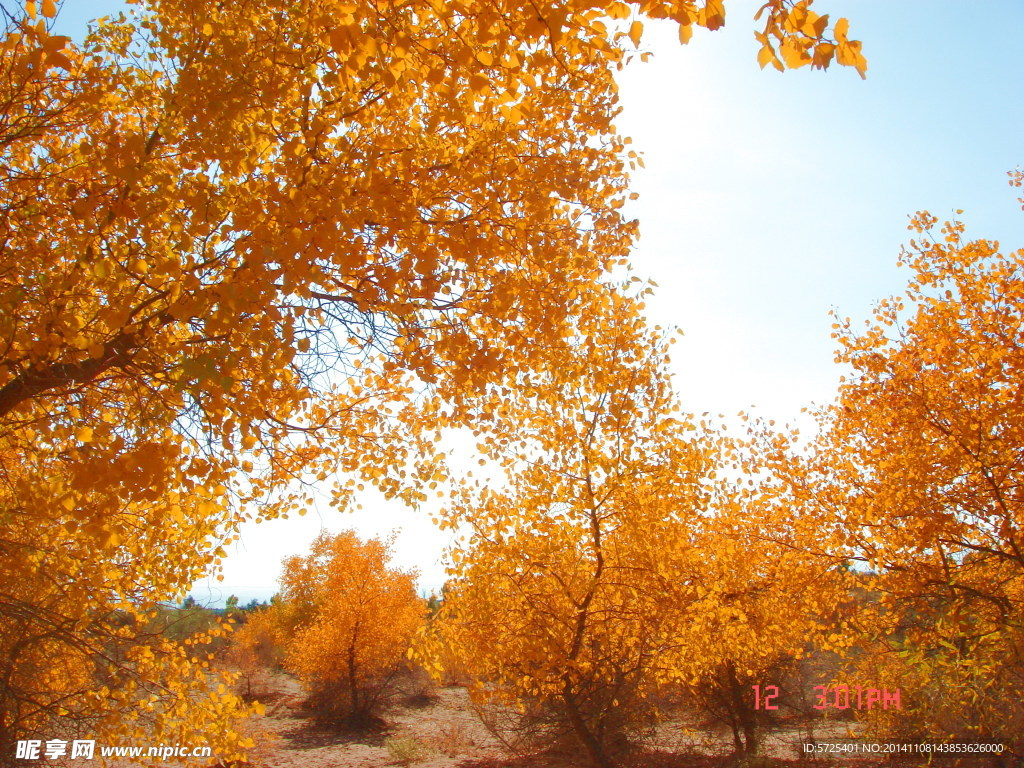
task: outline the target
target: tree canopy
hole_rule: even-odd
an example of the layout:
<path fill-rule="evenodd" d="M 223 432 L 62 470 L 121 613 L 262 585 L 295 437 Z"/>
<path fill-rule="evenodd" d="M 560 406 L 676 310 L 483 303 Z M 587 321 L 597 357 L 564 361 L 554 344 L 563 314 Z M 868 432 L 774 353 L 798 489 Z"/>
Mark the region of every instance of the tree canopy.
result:
<path fill-rule="evenodd" d="M 884 722 L 888 737 L 912 734 L 949 738 L 998 738 L 1018 752 L 1024 712 L 1019 705 L 1024 577 L 1021 532 L 1024 521 L 1024 434 L 1021 430 L 1021 383 L 1024 360 L 1022 301 L 1024 297 L 1024 250 L 1004 252 L 994 240 L 967 239 L 965 223 L 954 219 L 941 225 L 933 215 L 923 211 L 910 219 L 914 237 L 900 259 L 912 272 L 906 293 L 878 302 L 873 317 L 859 333 L 847 319 L 835 323 L 840 360 L 851 368 L 835 404 L 818 412 L 822 433 L 799 458 L 792 457 L 777 469 L 792 493 L 786 501 L 814 549 L 866 564 L 863 580 L 878 596 L 858 620 L 864 643 L 873 652 L 862 664 L 873 676 L 909 690 L 907 711 Z"/>
<path fill-rule="evenodd" d="M 694 27 L 721 27 L 725 12 L 720 0 L 543 3 L 379 2 L 359 1 L 197 3 L 192 0 L 153 0 L 120 17 L 101 19 L 81 46 L 53 33 L 54 1 L 4 4 L 0 59 L 0 495 L 4 585 L 0 613 L 27 622 L 10 648 L 47 636 L 46 657 L 81 644 L 82 618 L 135 612 L 179 594 L 220 557 L 242 519 L 275 517 L 303 506 L 303 481 L 325 481 L 340 470 L 339 505 L 364 481 L 413 502 L 439 477 L 427 433 L 443 423 L 460 423 L 481 392 L 523 381 L 537 358 L 578 324 L 613 307 L 595 287 L 627 259 L 637 228 L 621 214 L 634 157 L 612 123 L 617 109 L 614 75 L 642 41 L 643 17 L 673 19 L 686 41 Z M 803 2 L 771 0 L 762 8 L 761 64 L 825 67 L 833 60 L 864 70 L 863 58 L 841 19 L 832 29 Z M 427 393 L 442 404 L 427 419 L 419 403 Z M 78 684 L 59 675 L 46 684 L 66 693 Z"/>

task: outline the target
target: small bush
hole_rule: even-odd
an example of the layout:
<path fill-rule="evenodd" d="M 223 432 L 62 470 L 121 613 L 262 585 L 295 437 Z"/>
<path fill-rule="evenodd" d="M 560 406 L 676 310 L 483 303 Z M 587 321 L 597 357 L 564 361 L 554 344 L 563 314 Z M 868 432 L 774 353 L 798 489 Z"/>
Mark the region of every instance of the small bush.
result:
<path fill-rule="evenodd" d="M 431 739 L 432 746 L 438 751 L 447 756 L 452 757 L 465 754 L 476 744 L 468 732 L 466 726 L 460 722 L 451 724 L 441 725 Z"/>
<path fill-rule="evenodd" d="M 399 736 L 386 739 L 384 745 L 394 762 L 400 765 L 407 765 L 427 759 L 432 753 L 429 747 L 415 737 L 409 736 Z"/>

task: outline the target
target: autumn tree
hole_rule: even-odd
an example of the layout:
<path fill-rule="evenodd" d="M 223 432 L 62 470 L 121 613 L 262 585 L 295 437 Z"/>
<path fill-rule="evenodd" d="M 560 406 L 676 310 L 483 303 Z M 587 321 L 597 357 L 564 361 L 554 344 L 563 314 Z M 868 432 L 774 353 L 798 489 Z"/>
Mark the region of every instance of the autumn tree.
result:
<path fill-rule="evenodd" d="M 160 562 L 164 542 L 154 541 L 142 526 L 130 528 L 108 561 L 94 557 L 98 543 L 88 525 L 78 527 L 74 518 L 56 519 L 51 508 L 39 506 L 47 489 L 38 487 L 31 476 L 34 471 L 44 475 L 57 464 L 43 453 L 36 466 L 24 468 L 9 455 L 4 456 L 5 506 L 0 509 L 3 531 L 0 566 L 0 766 L 15 762 L 15 740 L 24 739 L 118 738 L 129 742 L 186 743 L 200 731 L 223 760 L 237 759 L 252 744 L 239 728 L 249 711 L 227 689 L 232 680 L 212 673 L 208 656 L 222 629 L 195 625 L 182 642 L 177 642 L 156 604 L 157 588 L 147 582 L 150 569 Z M 131 554 L 141 547 L 154 547 L 158 558 L 140 564 Z M 63 479 L 55 470 L 48 478 L 54 486 Z M 137 509 L 129 509 L 126 519 L 136 519 Z M 172 574 L 176 565 L 169 563 L 166 570 Z M 162 529 L 155 520 L 155 534 Z"/>
<path fill-rule="evenodd" d="M 940 227 L 933 216 L 919 212 L 910 222 L 915 235 L 900 260 L 912 273 L 906 294 L 879 302 L 865 328 L 857 332 L 849 320 L 835 324 L 840 360 L 852 371 L 841 387 L 836 405 L 821 411 L 822 436 L 788 466 L 794 507 L 815 531 L 818 548 L 864 563 L 862 581 L 879 595 L 859 621 L 865 654 L 860 657 L 857 673 L 902 690 L 904 712 L 876 714 L 875 723 L 883 734 L 911 737 L 1002 741 L 1017 754 L 1023 753 L 1024 714 L 1017 693 L 1024 678 L 1024 559 L 1020 535 L 1024 521 L 1024 432 L 1020 383 L 1024 374 L 1024 251 L 1003 252 L 993 240 L 967 240 L 963 222 L 951 220 Z"/>
<path fill-rule="evenodd" d="M 275 607 L 279 632 L 284 636 L 286 668 L 297 674 L 310 692 L 310 702 L 324 720 L 356 726 L 369 725 L 406 664 L 410 641 L 425 619 L 425 602 L 415 592 L 415 574 L 389 566 L 391 543 L 374 539 L 362 541 L 351 531 L 332 536 L 323 532 L 312 544 L 310 555 L 286 558 L 281 581 L 281 605 Z"/>
<path fill-rule="evenodd" d="M 693 617 L 679 625 L 680 643 L 686 648 L 681 666 L 685 671 L 687 700 L 696 713 L 731 729 L 736 754 L 748 757 L 759 754 L 764 732 L 778 724 L 781 715 L 815 715 L 807 702 L 814 685 L 831 682 L 829 676 L 809 683 L 803 673 L 809 659 L 831 648 L 829 639 L 842 629 L 851 612 L 849 592 L 851 585 L 843 561 L 798 544 L 792 535 L 793 511 L 784 479 L 770 472 L 771 459 L 788 444 L 785 433 L 746 415 L 743 419 L 748 434 L 719 437 L 720 467 L 712 483 L 707 513 L 689 528 L 699 550 L 698 599 L 689 611 Z"/>
<path fill-rule="evenodd" d="M 257 607 L 247 613 L 245 623 L 234 632 L 228 654 L 228 662 L 238 670 L 240 677 L 237 686 L 247 700 L 257 699 L 264 693 L 271 673 L 283 666 L 283 658 L 287 639 L 284 634 L 286 628 L 281 616 L 281 605 Z"/>
<path fill-rule="evenodd" d="M 678 646 L 672 619 L 696 598 L 696 558 L 681 521 L 696 515 L 704 503 L 704 480 L 710 456 L 688 420 L 677 413 L 665 367 L 666 339 L 644 331 L 637 303 L 609 291 L 604 294 L 619 322 L 594 334 L 595 325 L 581 325 L 577 336 L 552 358 L 550 367 L 521 387 L 517 403 L 504 400 L 484 403 L 483 410 L 513 408 L 518 420 L 505 426 L 499 418 L 482 437 L 481 449 L 508 472 L 507 487 L 468 483 L 445 518 L 450 527 L 468 526 L 468 540 L 455 549 L 445 599 L 422 648 L 428 660 L 434 647 L 456 653 L 475 680 L 471 693 L 479 706 L 495 705 L 521 714 L 515 727 L 533 727 L 544 746 L 561 746 L 601 767 L 617 764 L 631 737 L 651 722 L 651 695 L 673 675 L 672 651 Z"/>
<path fill-rule="evenodd" d="M 620 215 L 631 159 L 611 120 L 618 109 L 613 75 L 642 39 L 642 16 L 678 21 L 684 41 L 696 25 L 715 30 L 725 21 L 720 1 L 576 2 L 572 4 L 315 2 L 207 3 L 155 0 L 99 24 L 80 46 L 52 32 L 55 2 L 0 3 L 0 468 L 4 592 L 0 615 L 53 644 L 38 658 L 55 660 L 82 647 L 89 622 L 117 611 L 142 611 L 177 595 L 218 560 L 242 520 L 281 515 L 303 504 L 302 482 L 323 481 L 340 469 L 339 505 L 364 481 L 414 502 L 437 477 L 416 396 L 428 389 L 449 403 L 453 420 L 489 387 L 510 381 L 595 307 L 592 288 L 627 257 L 636 229 Z M 772 0 L 764 7 L 761 62 L 824 67 L 833 59 L 864 70 L 859 46 L 802 3 Z M 60 700 L 57 667 L 39 677 Z M 17 674 L 5 694 L 17 698 L 27 682 Z M 4 739 L 23 726 L 5 718 Z M 69 708 L 55 707 L 46 716 L 71 717 Z M 117 700 L 101 696 L 100 711 Z"/>

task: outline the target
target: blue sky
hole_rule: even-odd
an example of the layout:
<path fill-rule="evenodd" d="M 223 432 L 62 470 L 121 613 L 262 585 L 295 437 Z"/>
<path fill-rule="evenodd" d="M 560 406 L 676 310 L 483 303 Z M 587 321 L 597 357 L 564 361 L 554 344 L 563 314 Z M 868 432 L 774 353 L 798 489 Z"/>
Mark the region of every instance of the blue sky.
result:
<path fill-rule="evenodd" d="M 649 63 L 632 65 L 620 77 L 623 112 L 618 126 L 644 154 L 646 165 L 632 179 L 640 198 L 629 209 L 641 222 L 641 238 L 632 259 L 635 272 L 660 284 L 649 305 L 652 321 L 685 331 L 673 357 L 678 389 L 686 410 L 731 416 L 745 409 L 782 422 L 798 420 L 801 407 L 830 400 L 840 373 L 833 361 L 829 309 L 854 318 L 867 317 L 874 301 L 902 290 L 908 276 L 896 268 L 896 256 L 908 238 L 907 215 L 926 208 L 941 219 L 961 208 L 971 236 L 1000 240 L 1006 248 L 1024 247 L 1024 218 L 1005 172 L 1024 162 L 1024 64 L 1018 36 L 1024 28 L 1024 1 L 995 0 L 981 4 L 941 0 L 817 0 L 815 10 L 849 17 L 852 36 L 863 40 L 869 68 L 866 82 L 849 68 L 779 73 L 757 68 L 752 18 L 760 3 L 731 0 L 724 30 L 696 33 L 689 46 L 680 46 L 673 26 L 647 23 L 641 47 L 655 54 Z M 195 589 L 197 599 L 218 600 L 233 592 L 245 599 L 270 595 L 282 556 L 304 551 L 322 525 L 334 530 L 354 526 L 365 535 L 380 535 L 400 526 L 396 562 L 422 571 L 421 584 L 434 588 L 444 580 L 439 558 L 448 538 L 434 531 L 424 513 L 405 511 L 368 496 L 363 512 L 344 517 L 323 506 L 305 517 L 247 527 L 225 566 L 224 582 Z M 62 14 L 72 29 L 71 10 L 99 16 L 116 3 L 68 3 Z"/>
<path fill-rule="evenodd" d="M 687 48 L 677 45 L 672 28 L 649 29 L 642 44 L 655 52 L 654 60 L 624 72 L 622 129 L 646 155 L 646 168 L 634 177 L 642 236 L 633 261 L 637 272 L 655 277 L 661 287 L 650 308 L 655 321 L 680 326 L 686 334 L 675 355 L 678 388 L 689 411 L 731 414 L 755 404 L 764 415 L 784 421 L 795 417 L 801 406 L 830 399 L 840 372 L 832 361 L 830 308 L 853 318 L 866 317 L 874 301 L 901 290 L 908 277 L 894 265 L 901 245 L 908 239 L 907 215 L 924 208 L 942 219 L 962 207 L 970 235 L 998 239 L 1011 248 L 1024 246 L 1024 217 L 1004 173 L 1024 161 L 1024 65 L 1016 36 L 1024 27 L 1024 2 L 830 2 L 814 5 L 822 11 L 844 11 L 870 62 L 866 82 L 848 67 L 823 72 L 758 70 L 751 17 L 758 3 L 731 3 L 725 30 L 696 36 Z"/>

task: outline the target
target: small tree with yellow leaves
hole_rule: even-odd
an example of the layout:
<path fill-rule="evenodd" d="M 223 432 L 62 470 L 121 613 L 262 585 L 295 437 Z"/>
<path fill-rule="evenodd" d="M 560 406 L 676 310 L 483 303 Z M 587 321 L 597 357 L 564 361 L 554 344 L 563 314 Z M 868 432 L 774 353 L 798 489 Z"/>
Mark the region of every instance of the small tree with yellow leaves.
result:
<path fill-rule="evenodd" d="M 614 766 L 652 719 L 656 691 L 676 679 L 679 662 L 677 620 L 695 599 L 699 560 L 686 525 L 708 501 L 702 485 L 710 466 L 709 451 L 688 419 L 677 413 L 665 365 L 666 339 L 645 331 L 639 303 L 608 292 L 604 296 L 618 320 L 616 327 L 599 329 L 580 324 L 579 336 L 551 351 L 551 367 L 518 392 L 486 404 L 483 413 L 513 406 L 521 417 L 515 425 L 493 424 L 481 447 L 508 470 L 508 487 L 500 490 L 467 482 L 447 515 L 450 526 L 467 525 L 472 534 L 453 554 L 454 563 L 444 602 L 420 650 L 427 667 L 440 675 L 439 659 L 456 655 L 475 680 L 470 692 L 481 711 L 494 712 L 493 729 L 505 742 L 528 748 L 550 748 L 584 756 L 594 768 Z"/>
<path fill-rule="evenodd" d="M 270 671 L 282 667 L 286 639 L 283 634 L 280 606 L 275 604 L 249 612 L 243 625 L 235 631 L 232 644 L 228 654 L 228 660 L 240 673 L 239 690 L 248 701 L 263 695 Z"/>
<path fill-rule="evenodd" d="M 910 219 L 914 237 L 900 259 L 912 274 L 905 294 L 878 302 L 871 320 L 858 332 L 848 319 L 834 324 L 840 360 L 851 368 L 834 405 L 819 410 L 820 433 L 810 446 L 777 467 L 788 483 L 792 526 L 804 526 L 806 546 L 865 563 L 862 583 L 878 597 L 863 606 L 856 637 L 863 651 L 850 674 L 902 691 L 902 711 L 865 713 L 878 738 L 1002 742 L 1018 760 L 1024 753 L 1024 711 L 1018 694 L 1024 679 L 1024 402 L 1024 249 L 1004 252 L 996 241 L 968 238 L 962 221 L 940 222 L 925 211 Z M 1023 178 L 1019 172 L 1010 176 L 1017 187 Z"/>
<path fill-rule="evenodd" d="M 390 542 L 373 539 L 362 541 L 351 531 L 332 536 L 323 532 L 312 544 L 310 555 L 286 558 L 282 580 L 283 620 L 290 634 L 283 663 L 298 676 L 310 692 L 310 703 L 324 721 L 359 727 L 374 724 L 374 715 L 394 686 L 406 662 L 411 639 L 425 620 L 425 603 L 415 592 L 415 574 L 390 567 Z"/>

